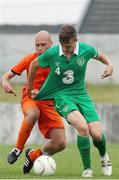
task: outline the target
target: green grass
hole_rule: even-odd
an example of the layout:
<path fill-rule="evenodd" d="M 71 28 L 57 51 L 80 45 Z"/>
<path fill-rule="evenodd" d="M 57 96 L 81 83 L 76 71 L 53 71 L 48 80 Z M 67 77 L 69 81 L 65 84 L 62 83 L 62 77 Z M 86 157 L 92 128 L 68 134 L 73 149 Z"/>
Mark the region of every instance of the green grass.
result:
<path fill-rule="evenodd" d="M 111 103 L 118 104 L 119 102 L 119 85 L 87 85 L 88 90 L 89 94 L 95 103 Z M 15 97 L 12 95 L 4 93 L 4 92 L 0 86 L 0 102 L 20 102 L 21 94 L 21 87 L 22 89 L 23 85 L 14 85 L 15 92 L 17 93 L 17 97 Z"/>
<path fill-rule="evenodd" d="M 87 87 L 89 94 L 92 98 L 94 102 L 99 103 L 106 103 L 119 104 L 119 85 L 87 85 Z"/>
<path fill-rule="evenodd" d="M 68 145 L 66 149 L 63 151 L 53 156 L 54 160 L 55 159 L 57 166 L 56 172 L 54 175 L 50 176 L 38 176 L 34 175 L 33 169 L 28 175 L 24 175 L 22 172 L 22 167 L 24 160 L 24 151 L 21 155 L 19 159 L 15 164 L 9 165 L 6 160 L 8 153 L 11 150 L 12 146 L 5 145 L 1 145 L 0 150 L 0 179 L 81 179 L 82 169 L 82 164 L 79 155 L 76 145 Z M 118 157 L 119 144 L 114 144 L 112 145 L 108 145 L 108 152 L 109 152 L 113 167 L 113 174 L 111 177 L 107 177 L 103 176 L 101 172 L 101 168 L 99 159 L 98 154 L 96 150 L 92 145 L 91 149 L 92 165 L 92 166 L 94 173 L 94 174 L 93 178 L 98 179 L 115 179 L 119 178 L 119 169 L 118 171 L 119 165 L 119 155 Z"/>
<path fill-rule="evenodd" d="M 0 102 L 12 102 L 13 103 L 20 102 L 22 89 L 23 85 L 21 84 L 17 85 L 13 85 L 13 87 L 17 95 L 16 97 L 11 94 L 5 93 L 2 88 L 0 85 Z"/>

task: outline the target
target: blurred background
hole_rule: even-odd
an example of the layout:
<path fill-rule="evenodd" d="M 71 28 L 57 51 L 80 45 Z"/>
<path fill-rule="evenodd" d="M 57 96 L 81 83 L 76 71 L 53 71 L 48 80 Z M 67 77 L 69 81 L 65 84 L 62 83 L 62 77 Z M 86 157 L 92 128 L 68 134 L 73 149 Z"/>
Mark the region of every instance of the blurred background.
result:
<path fill-rule="evenodd" d="M 101 118 L 102 125 L 108 141 L 110 143 L 119 143 L 119 94 L 119 23 L 119 0 L 0 0 L 0 77 L 19 61 L 24 56 L 29 53 L 34 52 L 34 34 L 41 30 L 46 30 L 51 33 L 55 44 L 58 43 L 58 31 L 62 24 L 71 24 L 75 26 L 78 32 L 78 39 L 93 46 L 100 51 L 102 51 L 109 56 L 114 68 L 113 76 L 104 80 L 101 80 L 100 76 L 106 66 L 94 61 L 90 61 L 88 65 L 86 77 L 87 87 L 91 96 L 94 101 Z M 0 144 L 14 144 L 18 133 L 22 118 L 22 113 L 20 107 L 20 101 L 21 89 L 26 80 L 24 74 L 19 78 L 15 78 L 12 82 L 18 94 L 18 97 L 11 97 L 11 95 L 6 95 L 1 88 L 0 92 Z M 45 141 L 40 133 L 40 135 L 36 125 L 27 143 L 41 143 Z M 67 140 L 69 143 L 76 142 L 76 131 L 64 121 L 66 126 Z"/>

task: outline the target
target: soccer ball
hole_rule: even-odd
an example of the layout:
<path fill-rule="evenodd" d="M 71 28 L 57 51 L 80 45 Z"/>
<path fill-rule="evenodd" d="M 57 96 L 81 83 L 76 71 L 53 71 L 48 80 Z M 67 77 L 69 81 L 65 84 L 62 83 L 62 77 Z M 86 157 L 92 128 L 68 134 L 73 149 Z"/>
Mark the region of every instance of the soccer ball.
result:
<path fill-rule="evenodd" d="M 45 155 L 41 155 L 41 156 L 37 158 L 34 162 L 34 173 L 37 175 L 53 175 L 55 172 L 56 168 L 56 164 L 53 158 L 49 156 Z"/>

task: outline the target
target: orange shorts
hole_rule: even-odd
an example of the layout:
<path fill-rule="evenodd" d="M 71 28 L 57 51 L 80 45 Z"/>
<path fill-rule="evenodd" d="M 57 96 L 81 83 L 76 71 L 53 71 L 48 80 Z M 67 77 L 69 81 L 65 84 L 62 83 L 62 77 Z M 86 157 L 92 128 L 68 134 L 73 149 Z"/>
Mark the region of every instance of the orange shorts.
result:
<path fill-rule="evenodd" d="M 35 107 L 39 108 L 40 112 L 40 117 L 38 121 L 38 125 L 39 129 L 43 135 L 44 137 L 49 138 L 48 133 L 50 129 L 55 128 L 60 128 L 64 129 L 64 125 L 62 121 L 62 119 L 58 114 L 54 108 L 53 103 L 51 100 L 42 100 L 36 101 L 28 97 L 26 97 L 22 99 L 21 104 L 22 109 L 24 114 L 25 115 L 28 109 L 31 108 L 35 108 Z"/>

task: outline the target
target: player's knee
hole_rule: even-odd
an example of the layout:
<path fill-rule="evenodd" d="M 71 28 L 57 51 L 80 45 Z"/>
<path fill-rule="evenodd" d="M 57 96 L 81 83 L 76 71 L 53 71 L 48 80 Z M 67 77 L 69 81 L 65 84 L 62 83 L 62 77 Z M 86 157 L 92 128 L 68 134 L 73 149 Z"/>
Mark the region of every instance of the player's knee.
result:
<path fill-rule="evenodd" d="M 87 124 L 84 125 L 79 127 L 78 131 L 81 136 L 85 137 L 89 136 L 89 130 Z"/>
<path fill-rule="evenodd" d="M 80 133 L 80 135 L 84 137 L 88 137 L 89 136 L 89 132 L 88 129 L 82 129 Z"/>
<path fill-rule="evenodd" d="M 97 132 L 93 134 L 92 137 L 94 140 L 99 141 L 101 140 L 102 134 L 99 132 Z"/>
<path fill-rule="evenodd" d="M 60 151 L 66 148 L 66 141 L 64 140 L 59 140 L 57 143 L 57 145 Z"/>

